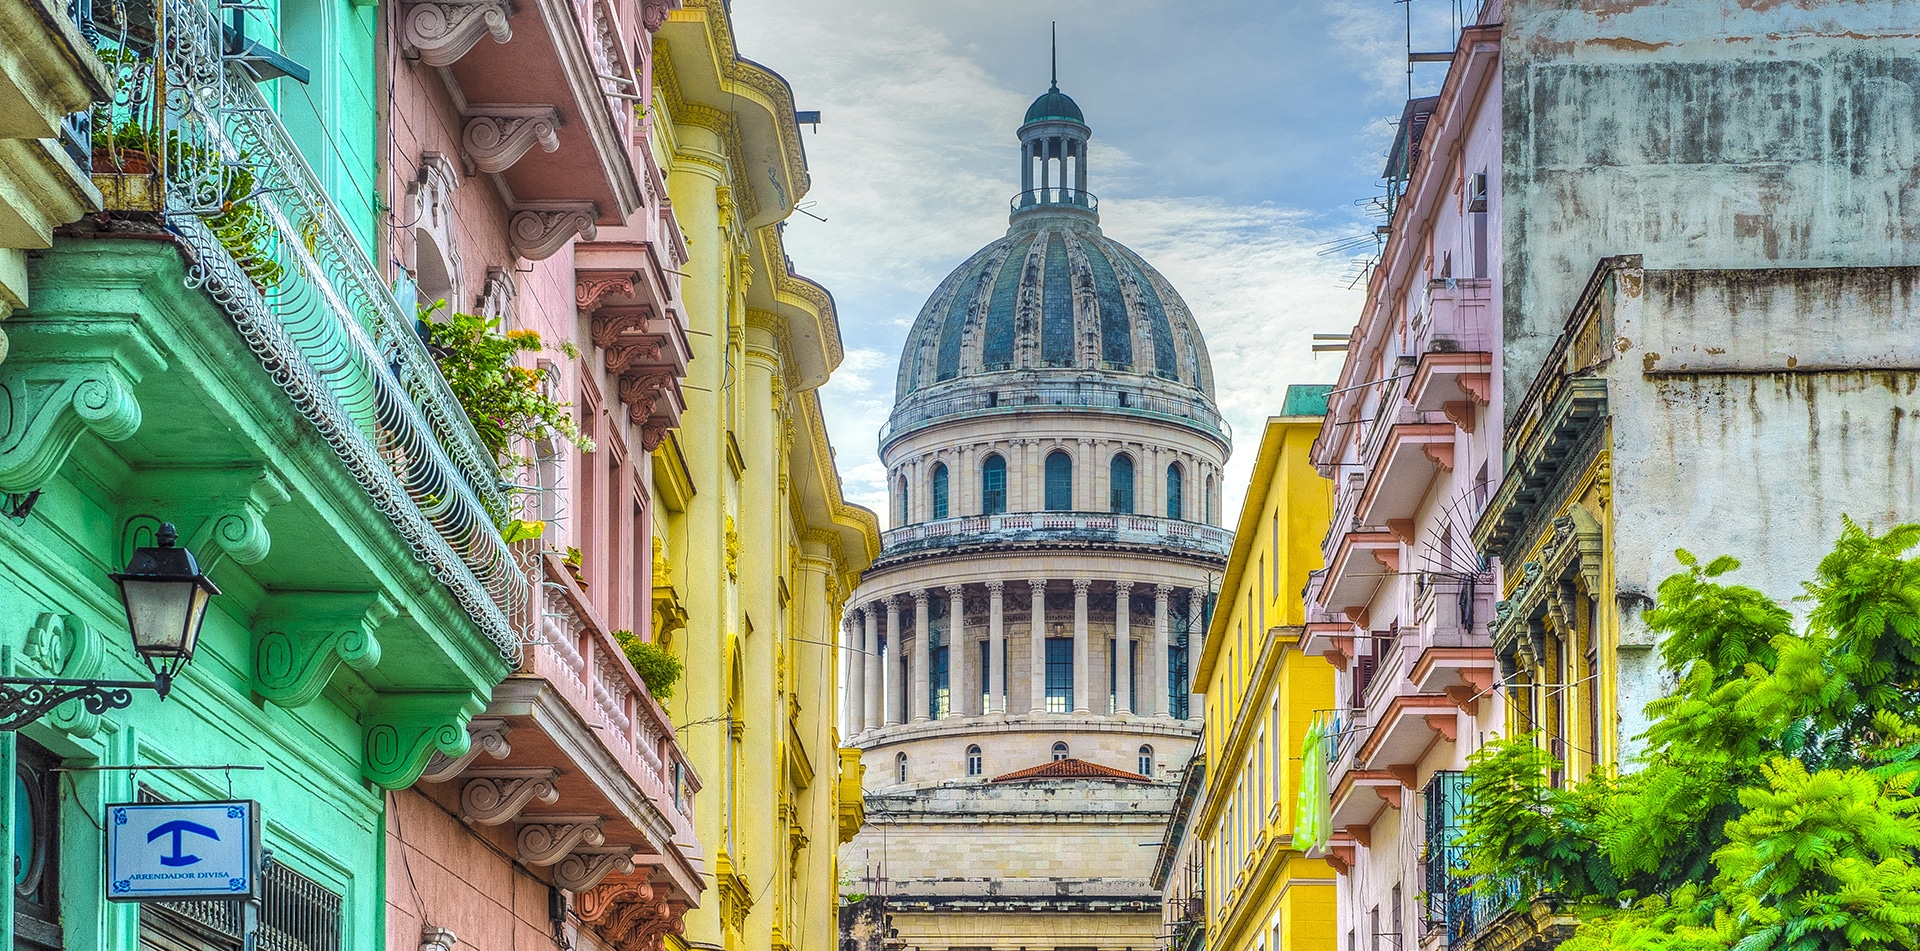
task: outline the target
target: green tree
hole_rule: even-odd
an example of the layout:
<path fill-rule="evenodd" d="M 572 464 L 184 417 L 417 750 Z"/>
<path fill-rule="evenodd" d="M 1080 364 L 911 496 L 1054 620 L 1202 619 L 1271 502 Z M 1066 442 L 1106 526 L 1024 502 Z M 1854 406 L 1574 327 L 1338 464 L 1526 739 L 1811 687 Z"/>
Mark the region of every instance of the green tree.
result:
<path fill-rule="evenodd" d="M 1677 553 L 1684 570 L 1663 582 L 1647 623 L 1662 637 L 1661 658 L 1675 689 L 1649 706 L 1644 751 L 1624 776 L 1599 775 L 1565 789 L 1549 788 L 1545 776 L 1556 765 L 1531 735 L 1494 743 L 1476 754 L 1468 771 L 1468 804 L 1462 840 L 1476 887 L 1489 892 L 1504 883 L 1563 904 L 1582 920 L 1565 950 L 1708 951 L 1883 951 L 1920 949 L 1920 606 L 1920 525 L 1904 525 L 1877 536 L 1848 520 L 1835 547 L 1805 586 L 1806 624 L 1796 632 L 1792 613 L 1753 588 L 1722 581 L 1739 563 L 1725 556 L 1703 564 L 1685 550 Z"/>

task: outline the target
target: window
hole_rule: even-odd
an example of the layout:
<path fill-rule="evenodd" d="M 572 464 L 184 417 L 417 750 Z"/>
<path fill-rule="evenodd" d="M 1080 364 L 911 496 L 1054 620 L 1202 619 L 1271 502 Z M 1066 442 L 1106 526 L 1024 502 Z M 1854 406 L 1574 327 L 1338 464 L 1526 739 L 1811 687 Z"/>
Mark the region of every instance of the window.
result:
<path fill-rule="evenodd" d="M 931 490 L 933 511 L 932 518 L 937 520 L 947 518 L 949 513 L 949 474 L 946 464 L 937 463 L 933 469 Z"/>
<path fill-rule="evenodd" d="M 903 784 L 907 782 L 908 774 L 908 762 L 906 753 L 902 752 L 896 754 L 895 760 L 896 776 L 896 782 Z"/>
<path fill-rule="evenodd" d="M 1052 747 L 1052 760 L 1057 762 L 1069 758 L 1069 746 L 1064 742 L 1055 742 Z"/>
<path fill-rule="evenodd" d="M 929 716 L 936 720 L 945 718 L 951 714 L 951 703 L 949 667 L 949 651 L 946 637 L 936 635 L 930 640 L 929 655 Z"/>
<path fill-rule="evenodd" d="M 271 946 L 288 951 L 340 951 L 346 932 L 343 896 L 321 882 L 299 873 L 281 861 L 266 865 L 261 872 L 262 897 L 258 913 L 258 932 L 275 936 Z M 241 949 L 246 928 L 244 901 L 193 900 L 145 903 L 139 917 L 139 948 Z M 142 786 L 137 793 L 141 802 L 164 801 L 151 790 Z"/>
<path fill-rule="evenodd" d="M 1188 678 L 1187 652 L 1189 639 L 1188 620 L 1185 612 L 1176 612 L 1169 619 L 1171 643 L 1168 648 L 1167 666 L 1168 693 L 1170 714 L 1177 719 L 1189 719 L 1190 694 L 1187 688 Z"/>
<path fill-rule="evenodd" d="M 981 478 L 982 515 L 1004 514 L 1006 510 L 1006 463 L 1004 458 L 996 454 L 988 457 L 982 467 Z"/>
<path fill-rule="evenodd" d="M 1045 460 L 1045 509 L 1051 511 L 1071 511 L 1073 507 L 1072 481 L 1073 477 L 1073 462 L 1065 451 L 1055 451 Z"/>
<path fill-rule="evenodd" d="M 983 774 L 983 758 L 981 748 L 977 745 L 971 745 L 966 748 L 966 776 L 971 777 L 977 777 Z"/>
<path fill-rule="evenodd" d="M 1143 776 L 1151 777 L 1155 775 L 1154 749 L 1149 745 L 1141 745 L 1138 750 L 1138 773 Z"/>
<path fill-rule="evenodd" d="M 895 507 L 895 526 L 905 525 L 910 522 L 909 492 L 908 479 L 902 474 L 898 479 L 896 484 Z"/>
<path fill-rule="evenodd" d="M 1045 673 L 1046 709 L 1049 713 L 1070 713 L 1074 706 L 1073 688 L 1074 675 L 1073 666 L 1073 643 L 1071 638 L 1047 638 L 1045 642 L 1046 668 Z"/>
<path fill-rule="evenodd" d="M 8 816 L 12 839 L 15 930 L 15 949 L 55 949 L 63 947 L 59 902 L 60 836 L 58 759 L 49 751 L 25 737 L 16 737 L 13 815 Z"/>
<path fill-rule="evenodd" d="M 1204 513 L 1204 521 L 1208 524 L 1215 524 L 1215 485 L 1213 475 L 1208 475 L 1206 479 L 1203 497 Z"/>
<path fill-rule="evenodd" d="M 1166 518 L 1179 520 L 1184 518 L 1182 489 L 1183 485 L 1183 471 L 1180 463 L 1172 463 L 1166 469 Z"/>
<path fill-rule="evenodd" d="M 977 674 L 975 682 L 979 684 L 981 692 L 979 710 L 983 716 L 991 710 L 990 681 L 991 651 L 992 646 L 989 640 L 978 641 Z M 1005 646 L 1003 638 L 1002 646 L 1003 658 Z"/>
<path fill-rule="evenodd" d="M 1134 464 L 1130 456 L 1123 454 L 1117 454 L 1110 463 L 1110 512 L 1117 514 L 1134 514 Z"/>

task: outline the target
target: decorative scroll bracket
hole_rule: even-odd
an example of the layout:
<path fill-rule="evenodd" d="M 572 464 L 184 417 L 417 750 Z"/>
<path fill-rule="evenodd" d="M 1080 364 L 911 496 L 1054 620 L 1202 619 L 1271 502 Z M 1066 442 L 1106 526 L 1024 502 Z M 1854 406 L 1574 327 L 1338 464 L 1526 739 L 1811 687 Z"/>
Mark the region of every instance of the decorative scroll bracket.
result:
<path fill-rule="evenodd" d="M 505 720 L 487 718 L 474 720 L 467 726 L 471 744 L 466 752 L 457 756 L 451 756 L 437 751 L 433 753 L 426 768 L 420 777 L 421 781 L 437 783 L 452 779 L 459 775 L 484 751 L 496 760 L 503 760 L 512 752 L 507 738 L 511 728 Z"/>
<path fill-rule="evenodd" d="M 522 822 L 517 837 L 519 857 L 524 864 L 536 866 L 555 865 L 580 846 L 599 846 L 605 843 L 601 827 L 604 821 L 600 816 L 541 816 Z"/>
<path fill-rule="evenodd" d="M 101 638 L 78 614 L 40 613 L 29 630 L 20 655 L 42 673 L 69 680 L 84 681 L 98 678 L 103 665 L 104 649 Z M 91 737 L 99 731 L 102 711 L 95 711 L 84 699 L 82 704 L 62 704 L 54 708 L 46 720 L 51 726 L 78 737 Z"/>
<path fill-rule="evenodd" d="M 417 54 L 422 62 L 434 67 L 450 66 L 475 47 L 483 36 L 491 34 L 496 42 L 504 44 L 513 37 L 510 24 L 511 8 L 508 0 L 426 0 L 409 4 L 402 27 L 402 39 L 404 47 Z"/>
<path fill-rule="evenodd" d="M 592 889 L 612 873 L 630 874 L 635 867 L 631 857 L 635 847 L 628 845 L 594 848 L 577 848 L 558 863 L 554 870 L 554 882 L 562 888 L 577 892 Z"/>
<path fill-rule="evenodd" d="M 139 481 L 140 496 L 127 500 L 142 503 L 150 511 L 164 511 L 181 530 L 180 534 L 210 571 L 224 557 L 249 566 L 264 560 L 271 550 L 272 539 L 264 518 L 273 509 L 291 500 L 286 483 L 270 469 L 255 464 L 230 467 L 176 467 L 144 470 Z M 131 517 L 123 528 L 119 559 L 124 562 L 131 557 L 140 533 L 159 530 L 159 519 L 144 515 Z"/>
<path fill-rule="evenodd" d="M 397 614 L 395 606 L 385 595 L 377 593 L 283 592 L 274 594 L 269 606 L 254 625 L 251 689 L 260 696 L 285 708 L 299 708 L 317 699 L 341 664 L 363 672 L 379 664 L 381 649 L 375 630 Z"/>
<path fill-rule="evenodd" d="M 582 921 L 593 925 L 603 921 L 623 902 L 650 902 L 654 896 L 654 888 L 645 880 L 625 879 L 611 883 L 601 884 L 589 889 L 576 890 L 577 911 Z"/>
<path fill-rule="evenodd" d="M 536 799 L 547 805 L 558 801 L 559 793 L 555 785 L 559 772 L 551 768 L 476 770 L 469 774 L 461 796 L 461 814 L 464 819 L 483 825 L 498 825 L 514 820 L 530 802 Z"/>
<path fill-rule="evenodd" d="M 80 437 L 89 432 L 109 442 L 124 440 L 137 432 L 143 417 L 133 389 L 145 370 L 165 366 L 143 331 L 129 318 L 32 318 L 16 316 L 10 320 L 11 342 L 6 364 L 0 366 L 0 493 L 25 494 L 42 488 L 65 461 Z"/>
<path fill-rule="evenodd" d="M 529 260 L 543 260 L 557 251 L 577 234 L 587 241 L 596 238 L 597 207 L 593 202 L 567 201 L 523 203 L 513 206 L 509 227 L 510 240 L 516 253 Z"/>
<path fill-rule="evenodd" d="M 503 172 L 514 165 L 537 144 L 548 154 L 557 151 L 560 144 L 557 132 L 560 121 L 559 111 L 551 105 L 472 105 L 465 113 L 466 118 L 462 134 L 462 147 L 467 160 L 482 172 L 493 173 Z"/>
<path fill-rule="evenodd" d="M 362 767 L 365 777 L 386 790 L 404 789 L 418 780 L 430 755 L 436 751 L 458 758 L 472 746 L 465 723 L 484 706 L 485 697 L 466 691 L 379 695 L 362 718 L 364 757 Z"/>

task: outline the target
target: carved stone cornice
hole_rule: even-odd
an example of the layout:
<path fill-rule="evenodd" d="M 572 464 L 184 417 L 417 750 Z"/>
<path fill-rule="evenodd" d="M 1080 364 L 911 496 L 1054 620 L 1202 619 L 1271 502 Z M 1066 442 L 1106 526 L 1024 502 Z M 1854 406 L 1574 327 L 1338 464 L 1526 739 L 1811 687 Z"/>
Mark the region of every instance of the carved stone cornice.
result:
<path fill-rule="evenodd" d="M 490 34 L 497 43 L 506 43 L 513 37 L 509 21 L 512 12 L 509 0 L 425 0 L 408 4 L 401 28 L 402 46 L 418 55 L 422 62 L 435 67 L 450 66 L 468 52 L 485 36 Z"/>
<path fill-rule="evenodd" d="M 641 279 L 638 272 L 628 269 L 582 269 L 576 270 L 576 308 L 583 313 L 594 314 L 600 302 L 608 296 L 630 298 L 634 296 Z M 624 331 L 617 329 L 602 331 L 602 322 L 596 315 L 593 325 L 592 335 L 596 346 L 607 346 L 601 340 L 603 334 L 615 336 Z M 645 325 L 643 314 L 640 325 Z"/>
<path fill-rule="evenodd" d="M 679 0 L 642 0 L 641 7 L 642 26 L 649 33 L 657 32 L 667 19 L 672 10 L 680 6 Z"/>
<path fill-rule="evenodd" d="M 591 241 L 596 235 L 597 207 L 590 201 L 523 202 L 514 206 L 509 222 L 509 238 L 516 253 L 529 260 L 543 260 L 556 252 L 576 235 Z"/>
<path fill-rule="evenodd" d="M 90 433 L 112 443 L 128 438 L 141 426 L 142 412 L 132 390 L 146 369 L 162 365 L 143 332 L 132 319 L 100 317 L 83 320 L 59 318 L 34 319 L 17 316 L 8 322 L 12 338 L 6 364 L 0 364 L 0 493 L 25 493 L 40 489 L 63 463 L 81 436 Z"/>
<path fill-rule="evenodd" d="M 397 607 L 381 593 L 274 592 L 254 627 L 250 688 L 254 693 L 284 708 L 299 708 L 317 699 L 341 664 L 362 672 L 379 664 L 382 649 L 374 631 L 385 621 L 397 615 Z"/>
<path fill-rule="evenodd" d="M 483 825 L 498 825 L 514 820 L 526 806 L 536 799 L 545 804 L 552 804 L 558 800 L 559 792 L 555 784 L 559 771 L 550 768 L 476 770 L 469 773 L 461 795 L 461 818 Z"/>
<path fill-rule="evenodd" d="M 420 779 L 426 782 L 443 782 L 456 777 L 484 751 L 495 760 L 503 760 L 512 752 L 507 738 L 511 728 L 505 720 L 486 718 L 473 720 L 469 725 L 470 745 L 466 753 L 456 757 L 450 757 L 438 752 L 434 753 Z"/>
<path fill-rule="evenodd" d="M 632 845 L 622 845 L 590 848 L 576 848 L 554 867 L 554 882 L 562 888 L 576 892 L 590 890 L 611 874 L 631 874 L 635 867 L 631 859 L 634 849 Z"/>
<path fill-rule="evenodd" d="M 465 118 L 462 133 L 462 147 L 467 160 L 482 172 L 497 173 L 509 169 L 537 144 L 549 154 L 559 149 L 558 126 L 561 118 L 556 107 L 549 105 L 472 105 L 463 111 Z"/>
<path fill-rule="evenodd" d="M 362 767 L 365 777 L 384 789 L 401 790 L 418 780 L 435 751 L 455 758 L 466 754 L 473 745 L 465 727 L 469 717 L 480 708 L 481 700 L 467 690 L 378 695 L 361 717 L 364 757 Z"/>
<path fill-rule="evenodd" d="M 516 840 L 520 861 L 528 865 L 549 866 L 558 863 L 579 846 L 603 846 L 604 838 L 601 828 L 604 820 L 601 816 L 540 816 L 522 822 Z"/>
<path fill-rule="evenodd" d="M 621 377 L 618 388 L 620 399 L 627 405 L 630 421 L 637 424 L 644 423 L 654 414 L 655 408 L 664 390 L 669 387 L 677 385 L 677 376 L 669 371 L 655 371 L 642 373 L 630 373 Z"/>
<path fill-rule="evenodd" d="M 582 921 L 591 924 L 596 924 L 606 920 L 622 903 L 635 902 L 644 903 L 653 901 L 655 890 L 649 882 L 642 880 L 625 879 L 599 885 L 589 889 L 577 890 L 575 909 Z"/>

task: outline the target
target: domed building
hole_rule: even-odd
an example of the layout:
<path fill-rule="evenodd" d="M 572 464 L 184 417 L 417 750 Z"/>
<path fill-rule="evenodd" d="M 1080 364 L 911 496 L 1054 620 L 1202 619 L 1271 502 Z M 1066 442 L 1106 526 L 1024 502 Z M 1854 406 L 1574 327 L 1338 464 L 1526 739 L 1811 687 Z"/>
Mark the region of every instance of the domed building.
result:
<path fill-rule="evenodd" d="M 1088 127 L 1078 105 L 1055 86 L 1034 102 L 1019 129 L 1021 190 L 1011 200 L 1009 229 L 942 280 L 920 313 L 901 355 L 895 405 L 878 447 L 889 474 L 891 529 L 847 610 L 843 731 L 865 764 L 865 827 L 842 852 L 844 892 L 884 896 L 886 922 L 849 923 L 856 945 L 873 947 L 889 927 L 905 948 L 933 951 L 1143 950 L 1160 945 L 1159 903 L 1146 880 L 1200 723 L 1187 672 L 1198 655 L 1205 596 L 1225 565 L 1232 538 L 1220 522 L 1221 475 L 1231 437 L 1216 407 L 1209 358 L 1194 317 L 1173 287 L 1140 256 L 1101 233 L 1097 199 L 1088 189 Z"/>

